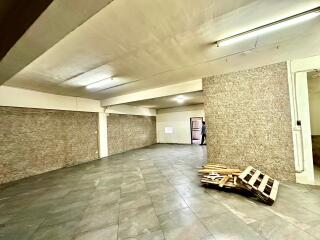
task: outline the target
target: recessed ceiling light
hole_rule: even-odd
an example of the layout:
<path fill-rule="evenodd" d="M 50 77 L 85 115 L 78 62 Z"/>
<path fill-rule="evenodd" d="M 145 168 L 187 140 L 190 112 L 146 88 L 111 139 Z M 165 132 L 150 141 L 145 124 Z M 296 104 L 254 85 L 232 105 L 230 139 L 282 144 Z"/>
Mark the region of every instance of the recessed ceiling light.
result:
<path fill-rule="evenodd" d="M 186 99 L 184 96 L 180 95 L 176 97 L 175 100 L 179 103 L 183 103 Z"/>
<path fill-rule="evenodd" d="M 216 43 L 218 47 L 230 45 L 238 42 L 258 36 L 272 31 L 277 30 L 309 20 L 316 17 L 320 15 L 320 7 L 319 7 L 288 17 L 268 24 L 249 30 L 235 35 L 221 40 L 218 40 Z"/>

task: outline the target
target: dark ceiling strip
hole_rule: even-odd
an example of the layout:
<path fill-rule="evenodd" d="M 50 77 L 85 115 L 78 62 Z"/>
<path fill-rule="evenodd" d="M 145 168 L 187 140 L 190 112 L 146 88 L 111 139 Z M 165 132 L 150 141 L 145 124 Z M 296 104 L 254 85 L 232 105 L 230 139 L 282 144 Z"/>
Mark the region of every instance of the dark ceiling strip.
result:
<path fill-rule="evenodd" d="M 0 39 L 0 59 L 2 59 L 18 40 L 34 22 L 46 8 L 50 5 L 53 0 L 1 0 L 0 3 L 1 13 L 2 15 L 0 19 L 1 38 Z"/>

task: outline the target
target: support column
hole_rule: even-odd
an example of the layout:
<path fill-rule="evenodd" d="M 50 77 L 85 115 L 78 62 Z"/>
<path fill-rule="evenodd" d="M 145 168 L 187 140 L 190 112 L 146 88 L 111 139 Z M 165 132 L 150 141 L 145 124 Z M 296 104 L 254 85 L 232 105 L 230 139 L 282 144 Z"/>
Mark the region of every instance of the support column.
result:
<path fill-rule="evenodd" d="M 99 113 L 99 154 L 100 158 L 107 157 L 108 155 L 108 150 L 107 133 L 107 114 L 103 112 L 99 112 L 98 115 Z"/>

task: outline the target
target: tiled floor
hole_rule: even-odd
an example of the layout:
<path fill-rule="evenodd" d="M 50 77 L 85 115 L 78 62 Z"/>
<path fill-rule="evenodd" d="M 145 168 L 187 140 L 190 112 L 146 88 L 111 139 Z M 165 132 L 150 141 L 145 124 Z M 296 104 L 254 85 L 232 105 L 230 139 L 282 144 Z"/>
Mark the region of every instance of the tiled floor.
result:
<path fill-rule="evenodd" d="M 45 239 L 107 240 L 120 239 L 179 239 L 183 240 L 210 239 L 301 239 L 306 240 L 320 238 L 320 187 L 299 185 L 290 183 L 281 183 L 276 203 L 271 207 L 247 198 L 241 195 L 200 187 L 195 167 L 199 167 L 205 158 L 205 147 L 176 145 L 155 145 L 151 147 L 113 156 L 106 159 L 48 173 L 22 180 L 11 186 L 0 186 L 0 239 L 10 240 Z"/>

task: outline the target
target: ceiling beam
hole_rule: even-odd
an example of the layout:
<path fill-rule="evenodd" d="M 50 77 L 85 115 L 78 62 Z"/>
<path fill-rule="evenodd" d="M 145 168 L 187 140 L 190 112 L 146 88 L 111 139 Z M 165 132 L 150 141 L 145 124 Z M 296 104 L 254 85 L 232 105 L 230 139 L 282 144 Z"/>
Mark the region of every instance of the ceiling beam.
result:
<path fill-rule="evenodd" d="M 101 0 L 97 1 L 79 0 L 75 1 L 71 0 L 60 0 L 58 1 L 53 1 L 42 13 L 15 43 L 15 44 L 6 54 L 1 60 L 0 65 L 0 85 L 2 84 L 28 65 L 37 58 L 73 31 L 114 0 Z M 32 1 L 29 2 L 37 2 L 30 5 L 36 5 L 43 1 Z M 17 31 L 14 27 L 11 31 Z M 46 2 L 50 0 L 42 0 Z M 18 19 L 20 16 L 16 16 Z"/>
<path fill-rule="evenodd" d="M 147 90 L 137 92 L 129 94 L 119 96 L 105 99 L 101 101 L 101 106 L 105 107 L 106 106 L 110 106 L 137 101 L 162 97 L 180 94 L 185 93 L 193 92 L 202 90 L 202 79 L 196 79 L 198 80 L 194 80 L 176 84 L 166 86 Z"/>
<path fill-rule="evenodd" d="M 0 14 L 1 12 L 0 21 L 1 36 L 0 41 L 0 58 L 1 60 L 16 42 L 32 24 L 40 15 L 51 3 L 54 0 L 40 0 L 42 1 L 34 0 L 4 0 L 0 2 Z"/>

